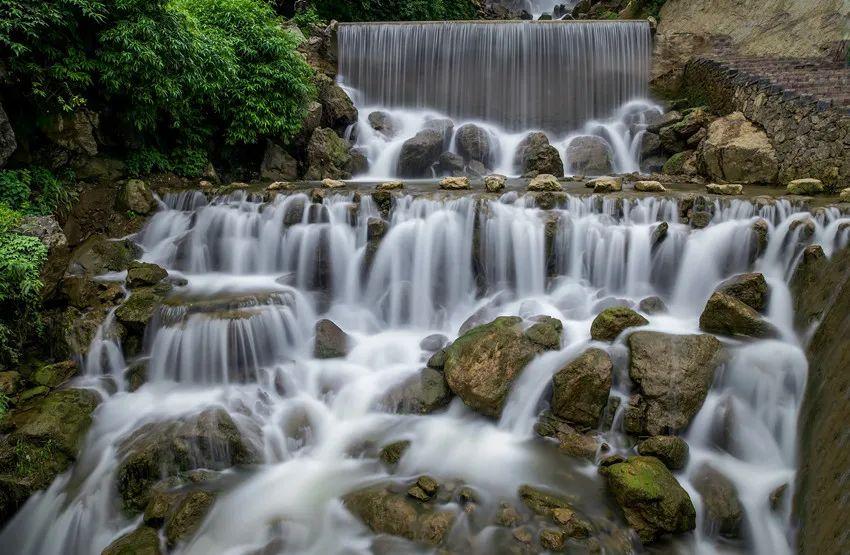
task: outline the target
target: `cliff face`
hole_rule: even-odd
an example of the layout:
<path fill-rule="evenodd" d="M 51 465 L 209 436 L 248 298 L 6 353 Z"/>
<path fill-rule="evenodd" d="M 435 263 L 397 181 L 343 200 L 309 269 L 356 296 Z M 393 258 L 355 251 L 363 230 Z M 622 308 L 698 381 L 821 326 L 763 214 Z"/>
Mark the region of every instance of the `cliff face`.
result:
<path fill-rule="evenodd" d="M 842 41 L 847 41 L 846 30 L 850 24 L 850 3 L 845 0 L 704 0 L 697 2 L 690 0 L 667 0 L 660 13 L 661 18 L 656 39 L 653 79 L 659 89 L 669 88 L 684 63 L 691 57 L 730 47 L 743 55 L 754 56 L 811 57 L 835 54 L 840 50 Z"/>
<path fill-rule="evenodd" d="M 824 259 L 813 261 L 807 270 L 802 266 L 795 279 L 800 284 L 795 296 L 796 306 L 806 306 L 807 314 L 822 314 L 822 319 L 808 347 L 809 370 L 806 394 L 800 418 L 800 458 L 795 509 L 799 524 L 799 545 L 801 554 L 850 553 L 850 529 L 847 525 L 850 512 L 850 414 L 850 250 L 846 249 L 828 262 Z"/>

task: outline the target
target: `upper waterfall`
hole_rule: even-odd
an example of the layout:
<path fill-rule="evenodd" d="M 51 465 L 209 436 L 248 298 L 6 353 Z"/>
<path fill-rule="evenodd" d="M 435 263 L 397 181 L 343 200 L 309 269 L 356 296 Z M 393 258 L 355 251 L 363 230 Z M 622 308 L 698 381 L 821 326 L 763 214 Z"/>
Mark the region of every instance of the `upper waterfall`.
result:
<path fill-rule="evenodd" d="M 364 104 L 398 108 L 428 108 L 459 118 L 484 120 L 512 130 L 538 129 L 560 133 L 578 128 L 588 120 L 610 116 L 617 108 L 632 99 L 646 96 L 652 47 L 649 25 L 643 21 L 551 22 L 444 22 L 349 24 L 339 25 L 339 74 L 343 83 L 359 92 Z"/>

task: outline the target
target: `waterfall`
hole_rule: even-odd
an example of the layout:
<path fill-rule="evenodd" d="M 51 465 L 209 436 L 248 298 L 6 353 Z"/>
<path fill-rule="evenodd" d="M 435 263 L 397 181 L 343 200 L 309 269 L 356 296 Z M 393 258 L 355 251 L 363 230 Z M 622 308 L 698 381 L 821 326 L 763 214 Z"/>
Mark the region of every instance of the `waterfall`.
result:
<path fill-rule="evenodd" d="M 590 322 L 601 309 L 617 303 L 635 307 L 644 296 L 659 295 L 669 304 L 667 313 L 647 315 L 650 329 L 675 334 L 699 333 L 699 312 L 719 281 L 742 271 L 761 271 L 772 289 L 767 317 L 781 330 L 783 340 L 725 341 L 730 357 L 685 436 L 691 448 L 690 462 L 677 476 L 697 505 L 698 529 L 664 546 L 677 553 L 712 552 L 793 553 L 789 534 L 790 502 L 771 510 L 770 492 L 794 481 L 797 415 L 807 377 L 805 355 L 792 328 L 787 278 L 806 244 L 819 243 L 829 253 L 848 244 L 850 219 L 835 208 L 810 214 L 802 204 L 788 201 L 707 200 L 701 208 L 714 214 L 706 229 L 694 229 L 680 220 L 683 207 L 679 199 L 565 195 L 555 208 L 542 210 L 531 197 L 509 192 L 500 198 L 400 196 L 383 213 L 368 193 L 330 195 L 317 205 L 303 194 L 280 195 L 271 200 L 239 192 L 208 200 L 198 193 L 170 194 L 136 239 L 146 260 L 163 266 L 181 282 L 152 317 L 139 358 L 147 365 L 147 383 L 131 393 L 120 378 L 134 359 L 101 354 L 121 348 L 109 334 L 98 333 L 89 352 L 98 359 L 74 385 L 97 386 L 105 373 L 116 377 L 118 391 L 106 393 L 76 465 L 29 501 L 0 534 L 0 552 L 42 555 L 97 553 L 140 520 L 123 514 L 115 486 L 122 442 L 146 425 L 216 407 L 225 409 L 260 446 L 261 463 L 225 476 L 221 491 L 195 538 L 175 546 L 170 553 L 287 553 L 342 554 L 375 552 L 377 541 L 340 503 L 341 495 L 389 479 L 401 483 L 425 473 L 472 487 L 480 496 L 481 512 L 466 516 L 451 499 L 443 507 L 460 515 L 445 547 L 459 552 L 494 553 L 505 547 L 489 516 L 524 483 L 543 484 L 574 496 L 578 507 L 612 530 L 620 527 L 593 467 L 552 450 L 531 431 L 554 373 L 590 345 L 607 349 L 618 364 L 612 396 L 629 398 L 624 341 L 607 344 L 590 341 Z M 416 378 L 430 354 L 421 341 L 436 333 L 453 340 L 467 321 L 487 321 L 499 315 L 554 316 L 564 322 L 562 347 L 534 359 L 514 384 L 499 422 L 480 417 L 456 398 L 445 410 L 428 416 L 403 414 L 387 404 L 399 387 Z M 691 479 L 707 461 L 736 485 L 745 514 L 741 544 L 724 543 L 709 526 Z M 312 331 L 318 318 L 330 318 L 351 336 L 350 352 L 342 359 L 314 359 Z M 596 434 L 618 454 L 633 455 L 635 442 L 623 432 L 621 412 L 611 427 Z M 378 463 L 375 447 L 403 439 L 412 441 L 393 474 Z M 757 220 L 767 231 L 768 245 L 758 253 L 754 248 L 752 226 Z M 421 553 L 421 547 L 397 538 L 386 548 L 392 553 Z M 668 224 L 667 237 L 658 245 L 652 239 L 662 221 Z M 379 241 L 369 231 L 380 219 L 386 228 Z"/>

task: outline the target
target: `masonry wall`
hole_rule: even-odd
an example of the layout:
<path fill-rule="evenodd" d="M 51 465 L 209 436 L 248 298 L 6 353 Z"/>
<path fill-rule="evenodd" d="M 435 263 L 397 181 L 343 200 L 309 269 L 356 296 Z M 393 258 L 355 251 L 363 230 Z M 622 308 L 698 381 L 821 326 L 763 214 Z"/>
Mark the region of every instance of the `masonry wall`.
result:
<path fill-rule="evenodd" d="M 783 183 L 799 178 L 812 177 L 821 179 L 832 191 L 850 187 L 850 109 L 787 90 L 752 73 L 742 72 L 719 61 L 705 58 L 694 58 L 685 65 L 682 90 L 692 101 L 707 104 L 713 110 L 723 115 L 740 110 L 749 120 L 763 127 L 776 149 L 780 165 L 779 179 Z"/>

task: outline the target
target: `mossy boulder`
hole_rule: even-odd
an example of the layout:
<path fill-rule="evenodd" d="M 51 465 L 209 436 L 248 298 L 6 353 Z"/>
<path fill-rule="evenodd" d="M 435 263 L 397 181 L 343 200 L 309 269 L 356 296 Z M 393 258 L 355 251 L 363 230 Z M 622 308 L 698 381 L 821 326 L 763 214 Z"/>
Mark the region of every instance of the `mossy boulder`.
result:
<path fill-rule="evenodd" d="M 132 288 L 136 288 L 155 285 L 167 277 L 168 273 L 165 269 L 155 264 L 137 261 L 133 261 L 130 265 L 127 272 L 127 278 L 126 282 L 128 287 Z"/>
<path fill-rule="evenodd" d="M 768 286 L 763 274 L 754 272 L 736 275 L 724 281 L 715 289 L 745 304 L 751 308 L 759 312 L 764 311 L 767 305 L 768 293 Z"/>
<path fill-rule="evenodd" d="M 138 248 L 130 240 L 111 240 L 103 236 L 98 235 L 90 238 L 77 247 L 71 255 L 68 271 L 73 275 L 98 275 L 110 272 L 119 272 L 127 269 L 138 253 Z"/>
<path fill-rule="evenodd" d="M 424 368 L 418 374 L 391 393 L 389 401 L 391 406 L 400 412 L 418 414 L 429 414 L 448 405 L 454 395 L 449 388 L 443 373 L 433 368 Z"/>
<path fill-rule="evenodd" d="M 625 461 L 603 467 L 599 470 L 607 478 L 607 486 L 622 509 L 629 526 L 634 528 L 643 543 L 651 543 L 666 534 L 684 533 L 696 528 L 696 513 L 690 497 L 663 463 L 654 457 L 634 456 Z"/>
<path fill-rule="evenodd" d="M 484 415 L 496 418 L 500 415 L 512 383 L 534 356 L 543 351 L 542 347 L 528 338 L 524 331 L 521 317 L 500 317 L 489 323 L 472 328 L 444 350 L 444 370 L 449 387 L 456 394 L 471 408 Z"/>
<path fill-rule="evenodd" d="M 379 453 L 379 457 L 382 462 L 390 466 L 393 466 L 397 464 L 405 452 L 410 446 L 410 441 L 405 440 L 401 440 L 389 444 L 382 448 Z"/>
<path fill-rule="evenodd" d="M 153 195 L 145 182 L 139 179 L 130 179 L 126 181 L 120 196 L 120 199 L 122 207 L 137 214 L 145 215 L 156 209 L 157 205 Z"/>
<path fill-rule="evenodd" d="M 556 350 L 560 348 L 563 328 L 562 322 L 558 319 L 547 316 L 540 316 L 535 319 L 535 323 L 530 326 L 526 331 L 526 337 L 538 345 L 549 350 Z"/>
<path fill-rule="evenodd" d="M 244 439 L 229 414 L 222 409 L 209 409 L 198 414 L 175 421 L 158 422 L 145 425 L 126 438 L 119 447 L 120 461 L 117 472 L 117 483 L 126 513 L 133 514 L 143 511 L 150 500 L 152 486 L 165 476 L 172 476 L 198 468 L 221 470 L 237 465 L 249 464 L 258 461 L 258 454 L 252 445 Z"/>
<path fill-rule="evenodd" d="M 78 370 L 77 364 L 74 361 L 70 360 L 43 366 L 35 371 L 30 378 L 31 382 L 37 385 L 52 388 L 56 388 L 65 383 L 77 374 Z"/>
<path fill-rule="evenodd" d="M 600 445 L 597 439 L 591 435 L 580 432 L 564 419 L 554 415 L 551 411 L 546 411 L 538 417 L 534 430 L 538 435 L 555 439 L 558 443 L 558 448 L 561 453 L 571 457 L 590 461 L 594 460 Z"/>
<path fill-rule="evenodd" d="M 613 341 L 627 328 L 647 325 L 650 322 L 645 318 L 633 310 L 625 307 L 616 306 L 608 308 L 602 311 L 593 321 L 591 325 L 591 338 L 598 341 Z"/>
<path fill-rule="evenodd" d="M 613 364 L 608 354 L 600 349 L 591 348 L 587 350 L 558 371 L 553 377 L 552 412 L 559 417 L 582 426 L 597 427 L 607 402 L 612 383 Z"/>
<path fill-rule="evenodd" d="M 145 526 L 141 526 L 135 530 L 118 538 L 102 551 L 102 555 L 161 555 L 160 543 L 158 534 L 155 529 Z"/>
<path fill-rule="evenodd" d="M 553 523 L 559 525 L 559 529 L 565 538 L 581 539 L 589 537 L 593 529 L 591 523 L 582 517 L 574 507 L 574 502 L 566 497 L 529 485 L 523 485 L 518 489 L 518 494 L 523 504 L 534 513 L 549 520 Z"/>
<path fill-rule="evenodd" d="M 688 458 L 689 452 L 689 446 L 684 440 L 676 436 L 654 436 L 638 443 L 637 448 L 638 453 L 645 456 L 652 456 L 658 458 L 671 470 L 680 470 L 684 468 Z"/>
<path fill-rule="evenodd" d="M 456 516 L 453 512 L 437 510 L 403 493 L 392 492 L 388 486 L 379 485 L 350 493 L 342 497 L 345 507 L 375 533 L 394 535 L 419 543 L 434 546 L 440 545 L 454 524 Z"/>
<path fill-rule="evenodd" d="M 315 331 L 314 356 L 320 359 L 339 358 L 347 356 L 349 345 L 349 338 L 347 334 L 333 322 L 327 319 L 323 319 L 316 322 Z"/>
<path fill-rule="evenodd" d="M 197 531 L 215 501 L 217 495 L 213 492 L 199 489 L 184 494 L 167 516 L 165 520 L 165 535 L 168 546 L 172 547 L 192 537 Z"/>
<path fill-rule="evenodd" d="M 661 435 L 678 432 L 686 427 L 702 406 L 715 375 L 716 370 L 723 360 L 723 350 L 720 341 L 710 335 L 675 335 L 658 332 L 640 331 L 630 335 L 628 339 L 630 354 L 629 376 L 637 389 L 637 394 L 632 397 L 626 410 L 626 431 L 642 435 Z"/>
<path fill-rule="evenodd" d="M 147 326 L 153 317 L 157 307 L 161 304 L 170 288 L 166 283 L 155 286 L 136 289 L 115 312 L 116 319 L 130 334 L 142 336 Z"/>
<path fill-rule="evenodd" d="M 746 304 L 727 294 L 717 290 L 709 299 L 699 320 L 700 328 L 708 332 L 732 336 L 740 336 L 758 338 L 769 338 L 778 336 L 778 330 L 771 324 L 762 318 L 757 311 Z"/>
<path fill-rule="evenodd" d="M 802 195 L 814 195 L 825 191 L 824 185 L 820 180 L 812 178 L 803 178 L 790 181 L 785 188 L 789 194 Z"/>
<path fill-rule="evenodd" d="M 692 175 L 696 173 L 696 157 L 694 151 L 690 150 L 686 150 L 673 155 L 663 164 L 662 173 L 669 175 Z"/>
<path fill-rule="evenodd" d="M 321 180 L 326 178 L 335 179 L 349 179 L 352 175 L 348 170 L 351 160 L 348 143 L 337 135 L 333 129 L 323 128 L 317 128 L 312 135 L 307 148 L 307 154 L 308 170 L 305 176 L 306 180 Z"/>

